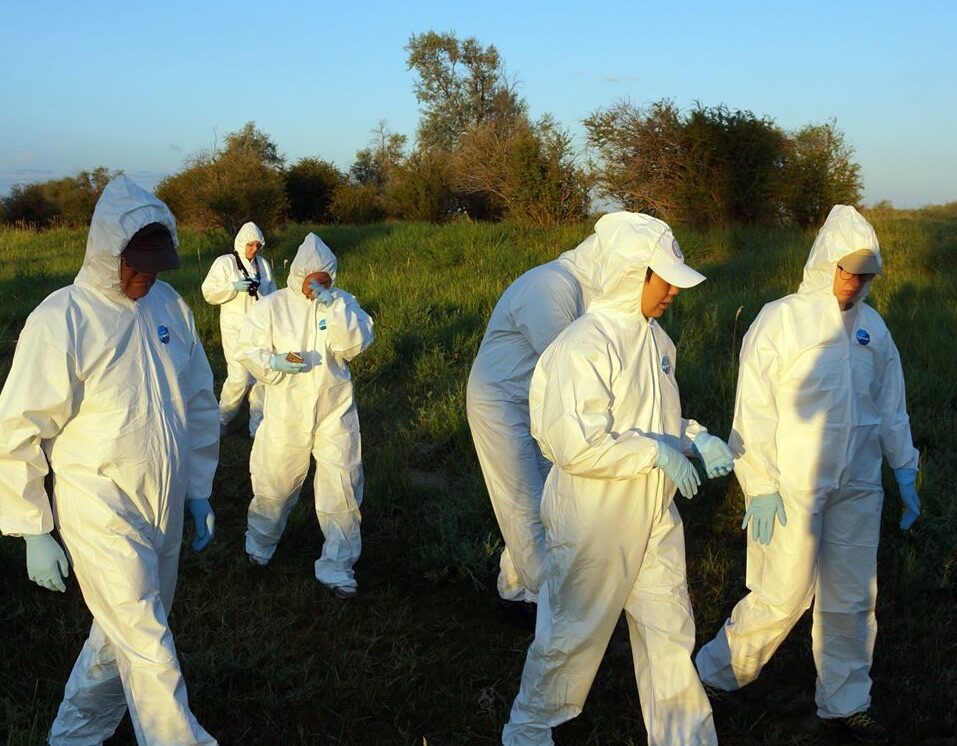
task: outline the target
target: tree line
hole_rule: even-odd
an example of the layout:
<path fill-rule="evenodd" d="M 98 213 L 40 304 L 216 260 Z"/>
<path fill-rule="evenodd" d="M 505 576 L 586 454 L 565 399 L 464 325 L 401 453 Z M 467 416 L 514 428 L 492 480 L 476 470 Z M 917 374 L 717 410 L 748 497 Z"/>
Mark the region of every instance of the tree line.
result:
<path fill-rule="evenodd" d="M 735 224 L 792 223 L 804 228 L 820 224 L 833 203 L 859 204 L 862 187 L 859 165 L 853 160 L 853 151 L 834 121 L 785 132 L 772 119 L 722 106 L 697 105 L 685 112 L 666 99 L 643 107 L 624 100 L 593 112 L 584 121 L 590 158 L 582 160 L 568 131 L 548 114 L 533 121 L 496 48 L 470 37 L 460 41 L 453 32 L 412 34 L 406 47 L 408 68 L 416 77 L 414 88 L 421 114 L 413 142 L 380 122 L 367 146 L 359 150 L 347 172 L 315 155 L 288 165 L 272 139 L 250 122 L 215 147 L 190 157 L 181 171 L 164 179 L 155 190 L 182 223 L 197 227 L 218 226 L 232 232 L 250 218 L 267 229 L 285 221 L 360 224 L 387 220 L 444 221 L 452 219 L 511 220 L 532 224 L 574 222 L 587 217 L 596 198 L 680 224 L 704 228 Z M 0 220 L 10 223 L 85 225 L 89 220 L 97 197 L 113 173 L 99 168 L 72 177 L 15 187 L 0 203 Z"/>

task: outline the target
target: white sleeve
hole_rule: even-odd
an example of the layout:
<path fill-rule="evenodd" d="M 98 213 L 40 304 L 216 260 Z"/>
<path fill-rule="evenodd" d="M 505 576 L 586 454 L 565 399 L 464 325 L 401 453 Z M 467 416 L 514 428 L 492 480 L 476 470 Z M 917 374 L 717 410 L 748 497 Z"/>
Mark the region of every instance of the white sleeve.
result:
<path fill-rule="evenodd" d="M 259 257 L 260 271 L 260 286 L 258 291 L 260 296 L 263 297 L 275 292 L 277 288 L 272 267 L 270 263 L 265 258 Z"/>
<path fill-rule="evenodd" d="M 233 286 L 235 279 L 234 260 L 231 255 L 217 256 L 201 286 L 203 297 L 209 304 L 218 305 L 228 302 L 237 296 L 237 292 Z"/>
<path fill-rule="evenodd" d="M 350 294 L 341 290 L 336 292 L 334 300 L 327 310 L 327 320 L 328 346 L 335 356 L 346 362 L 350 362 L 373 343 L 373 320 L 360 306 L 357 300 Z"/>
<path fill-rule="evenodd" d="M 565 337 L 560 337 L 539 359 L 532 377 L 530 388 L 531 432 L 541 445 L 544 455 L 558 467 L 569 474 L 596 479 L 623 480 L 647 473 L 657 463 L 658 449 L 656 440 L 635 430 L 618 433 L 613 432 L 611 410 L 612 394 L 610 385 L 616 365 L 611 349 L 580 344 L 580 338 L 565 345 Z"/>
<path fill-rule="evenodd" d="M 184 377 L 187 412 L 187 428 L 189 447 L 189 465 L 187 499 L 202 499 L 210 497 L 219 457 L 219 413 L 217 400 L 213 390 L 213 376 L 201 341 L 196 330 L 192 312 L 187 316 L 193 343 L 189 363 Z"/>
<path fill-rule="evenodd" d="M 64 319 L 52 319 L 50 312 L 39 314 L 35 311 L 28 319 L 18 341 L 9 373 L 0 396 L 0 533 L 11 535 L 38 534 L 49 533 L 54 527 L 53 515 L 44 482 L 49 469 L 41 441 L 57 437 L 73 414 L 75 387 L 79 385 L 75 372 L 72 336 Z"/>
<path fill-rule="evenodd" d="M 775 392 L 778 388 L 781 365 L 780 355 L 774 341 L 778 324 L 770 318 L 781 314 L 770 314 L 763 310 L 745 335 L 742 346 L 733 424 L 728 443 L 735 456 L 735 473 L 745 495 L 749 497 L 779 492 L 779 473 L 776 440 L 779 418 Z"/>
<path fill-rule="evenodd" d="M 918 469 L 919 453 L 913 444 L 910 424 L 906 406 L 905 382 L 899 352 L 888 334 L 888 349 L 879 387 L 878 406 L 881 415 L 880 440 L 882 451 L 892 469 L 907 468 Z"/>
<path fill-rule="evenodd" d="M 245 317 L 237 341 L 237 350 L 234 358 L 259 381 L 265 384 L 275 384 L 287 374 L 269 368 L 269 357 L 276 352 L 272 339 L 272 315 L 269 301 L 261 301 L 254 304 Z"/>

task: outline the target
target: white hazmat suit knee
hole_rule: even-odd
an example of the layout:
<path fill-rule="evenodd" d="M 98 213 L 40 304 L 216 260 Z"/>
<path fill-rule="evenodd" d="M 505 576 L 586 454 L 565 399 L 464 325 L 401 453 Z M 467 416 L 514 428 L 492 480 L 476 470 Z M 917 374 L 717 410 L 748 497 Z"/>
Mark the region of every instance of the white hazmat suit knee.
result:
<path fill-rule="evenodd" d="M 550 465 L 529 431 L 528 390 L 534 366 L 542 352 L 561 331 L 582 314 L 591 295 L 592 277 L 600 245 L 594 234 L 572 250 L 563 253 L 558 259 L 525 272 L 506 289 L 494 308 L 467 383 L 467 414 L 472 437 L 491 503 L 506 546 L 501 555 L 498 591 L 503 600 L 534 601 L 539 587 L 545 555 L 544 530 L 539 516 L 542 490 Z"/>
<path fill-rule="evenodd" d="M 627 616 L 642 713 L 651 745 L 716 744 L 711 708 L 693 667 L 694 623 L 687 589 L 682 521 L 673 502 L 676 486 L 657 465 L 660 442 L 692 454 L 691 440 L 705 429 L 692 420 L 683 420 L 675 374 L 675 346 L 656 321 L 643 318 L 640 302 L 647 266 L 661 240 L 671 252 L 673 237 L 666 224 L 648 216 L 631 215 L 626 219 L 634 229 L 617 231 L 619 215 L 602 217 L 596 228 L 605 250 L 598 268 L 596 295 L 581 318 L 564 330 L 540 357 L 530 385 L 531 431 L 554 466 L 545 484 L 541 513 L 546 532 L 547 560 L 540 593 L 535 636 L 525 664 L 520 690 L 502 735 L 505 745 L 552 744 L 551 728 L 579 714 L 622 609 Z"/>
<path fill-rule="evenodd" d="M 363 491 L 360 432 L 348 363 L 373 342 L 373 321 L 351 294 L 334 286 L 330 288 L 332 300 L 327 306 L 304 295 L 302 288 L 306 276 L 324 270 L 335 282 L 337 262 L 333 252 L 315 235 L 310 232 L 300 246 L 290 268 L 287 287 L 258 302 L 248 314 L 239 338 L 238 360 L 266 387 L 264 418 L 251 452 L 250 469 L 254 496 L 248 510 L 246 552 L 264 562 L 272 556 L 308 472 L 310 455 L 316 459 L 314 488 L 316 513 L 325 539 L 321 555 L 315 564 L 316 579 L 330 587 L 356 587 L 353 566 L 361 551 L 360 513 Z M 278 372 L 269 366 L 270 355 L 295 351 L 304 358 L 306 369 L 296 374 Z"/>
<path fill-rule="evenodd" d="M 881 468 L 882 454 L 893 468 L 917 468 L 918 452 L 913 448 L 899 353 L 880 315 L 860 299 L 843 314 L 832 291 L 836 266 L 843 256 L 864 248 L 880 259 L 878 240 L 870 224 L 851 207 L 835 206 L 819 232 L 806 263 L 800 291 L 763 307 L 744 339 L 733 428 L 729 443 L 737 455 L 735 472 L 747 498 L 779 492 L 787 513 L 787 525 L 775 528 L 770 545 L 747 538 L 747 586 L 751 591 L 735 608 L 716 638 L 701 649 L 695 660 L 703 682 L 730 691 L 753 681 L 813 600 L 812 639 L 817 672 L 817 705 L 820 718 L 846 717 L 869 708 L 871 681 L 869 674 L 876 634 L 876 561 L 882 503 Z"/>
<path fill-rule="evenodd" d="M 218 419 L 211 372 L 189 308 L 171 286 L 158 280 L 144 297 L 134 301 L 121 292 L 120 253 L 138 229 L 158 221 L 176 238 L 175 221 L 165 205 L 122 175 L 109 183 L 95 207 L 83 265 L 73 284 L 48 296 L 26 321 L 0 401 L 0 530 L 9 535 L 47 534 L 56 525 L 72 561 L 76 577 L 95 622 L 67 684 L 65 697 L 50 733 L 50 744 L 98 744 L 110 737 L 129 705 L 138 744 L 167 745 L 216 743 L 193 717 L 167 620 L 175 589 L 186 499 L 208 499 L 218 458 Z M 52 501 L 43 487 L 48 465 L 54 476 Z"/>
<path fill-rule="evenodd" d="M 227 373 L 222 387 L 219 404 L 220 424 L 226 426 L 234 419 L 248 391 L 249 394 L 249 433 L 254 435 L 262 419 L 264 389 L 236 359 L 237 341 L 245 316 L 256 301 L 274 292 L 276 288 L 271 265 L 260 252 L 251 261 L 245 256 L 246 243 L 257 242 L 265 246 L 265 237 L 255 223 L 248 222 L 241 227 L 234 240 L 234 252 L 217 257 L 202 284 L 202 292 L 207 303 L 219 306 L 221 338 Z M 255 296 L 245 291 L 237 291 L 234 286 L 235 281 L 249 278 L 258 281 L 259 285 Z"/>

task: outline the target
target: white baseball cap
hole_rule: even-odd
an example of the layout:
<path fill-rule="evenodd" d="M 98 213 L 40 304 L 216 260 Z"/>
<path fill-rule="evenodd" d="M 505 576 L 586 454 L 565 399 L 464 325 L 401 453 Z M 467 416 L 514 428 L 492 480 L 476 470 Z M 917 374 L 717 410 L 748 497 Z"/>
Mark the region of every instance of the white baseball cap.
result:
<path fill-rule="evenodd" d="M 706 279 L 706 277 L 686 264 L 681 250 L 677 240 L 669 229 L 661 235 L 650 257 L 648 266 L 658 275 L 670 284 L 680 288 L 689 288 L 697 285 Z"/>

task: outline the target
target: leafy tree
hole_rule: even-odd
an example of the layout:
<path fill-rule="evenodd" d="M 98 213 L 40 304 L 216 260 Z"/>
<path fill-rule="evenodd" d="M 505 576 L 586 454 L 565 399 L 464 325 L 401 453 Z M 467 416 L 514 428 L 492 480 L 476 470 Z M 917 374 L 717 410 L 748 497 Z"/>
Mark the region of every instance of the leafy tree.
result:
<path fill-rule="evenodd" d="M 316 158 L 303 158 L 286 171 L 285 178 L 286 193 L 289 204 L 289 215 L 292 220 L 299 222 L 328 222 L 332 219 L 331 206 L 336 188 L 346 180 L 345 175 L 329 162 Z"/>
<path fill-rule="evenodd" d="M 47 227 L 55 222 L 65 226 L 80 227 L 89 225 L 95 205 L 107 183 L 119 172 L 111 172 L 104 167 L 98 167 L 91 171 L 80 171 L 77 175 L 28 185 L 16 185 L 4 201 L 5 222 L 21 222 L 34 225 L 39 228 Z"/>
<path fill-rule="evenodd" d="M 861 198 L 862 184 L 859 165 L 853 161 L 853 148 L 845 142 L 843 133 L 837 129 L 836 122 L 832 120 L 824 125 L 807 125 L 792 136 L 786 170 L 784 206 L 791 219 L 804 229 L 821 225 L 833 204 L 858 204 Z"/>
<path fill-rule="evenodd" d="M 406 48 L 408 52 L 407 67 L 417 73 L 419 79 L 415 86 L 416 97 L 422 106 L 418 135 L 419 146 L 453 151 L 460 140 L 472 127 L 497 118 L 511 119 L 524 114 L 526 106 L 508 81 L 497 49 L 492 44 L 484 48 L 473 36 L 460 42 L 453 32 L 441 34 L 429 31 L 423 34 L 412 34 Z"/>
<path fill-rule="evenodd" d="M 620 101 L 609 108 L 596 111 L 584 121 L 589 145 L 597 151 L 599 162 L 594 169 L 598 194 L 618 202 L 626 210 L 650 214 L 672 222 L 682 210 L 682 197 L 686 175 L 685 145 L 680 114 L 674 103 L 664 100 L 652 104 L 646 112 L 627 101 Z"/>
<path fill-rule="evenodd" d="M 405 135 L 390 132 L 383 119 L 373 131 L 372 141 L 368 147 L 357 151 L 355 161 L 350 169 L 350 176 L 357 184 L 371 184 L 380 190 L 384 188 L 392 170 L 402 162 L 407 139 Z"/>
<path fill-rule="evenodd" d="M 492 122 L 474 127 L 463 139 L 454 161 L 453 182 L 470 215 L 481 218 L 506 216 L 526 223 L 547 224 L 574 221 L 584 218 L 588 212 L 590 177 L 577 164 L 570 136 L 549 116 L 545 116 L 534 126 L 523 117 L 511 123 Z M 486 212 L 476 214 L 471 206 L 485 207 Z"/>
<path fill-rule="evenodd" d="M 384 211 L 381 205 L 381 196 L 379 191 L 373 183 L 360 184 L 345 182 L 338 185 L 333 194 L 330 208 L 330 212 L 334 220 L 339 223 L 359 225 L 377 222 L 383 219 Z"/>
<path fill-rule="evenodd" d="M 284 219 L 288 205 L 284 175 L 282 171 L 283 159 L 267 134 L 260 132 L 251 121 L 240 131 L 227 136 L 224 149 L 200 153 L 189 160 L 184 170 L 162 181 L 157 187 L 157 195 L 166 202 L 180 221 L 200 227 L 219 226 L 234 234 L 243 223 L 252 220 L 265 229 L 273 228 Z"/>
<path fill-rule="evenodd" d="M 49 181 L 42 185 L 44 193 L 49 200 L 57 206 L 60 220 L 63 224 L 71 226 L 84 226 L 89 224 L 97 201 L 108 183 L 118 172 L 112 172 L 104 167 L 97 167 L 92 172 L 82 171 L 75 176 Z"/>
<path fill-rule="evenodd" d="M 585 121 L 589 144 L 597 150 L 599 161 L 594 170 L 600 195 L 619 201 L 626 209 L 650 213 L 669 221 L 703 228 L 738 223 L 771 223 L 790 218 L 802 226 L 818 224 L 832 204 L 843 201 L 854 203 L 859 199 L 860 183 L 857 168 L 840 132 L 832 125 L 805 128 L 792 137 L 786 134 L 769 118 L 758 117 L 748 111 L 731 111 L 726 106 L 706 107 L 699 105 L 684 115 L 671 103 L 661 100 L 644 111 L 625 101 L 594 113 Z"/>
<path fill-rule="evenodd" d="M 13 185 L 9 195 L 2 199 L 6 222 L 17 224 L 24 224 L 40 229 L 48 227 L 57 217 L 59 213 L 56 205 L 50 201 L 44 192 L 42 184 L 35 184 L 21 185 Z"/>
<path fill-rule="evenodd" d="M 450 162 L 444 152 L 438 149 L 420 149 L 409 155 L 394 171 L 388 183 L 382 198 L 383 207 L 388 215 L 397 219 L 419 221 L 441 222 L 447 219 L 454 213 L 456 206 L 454 195 L 450 186 Z"/>

